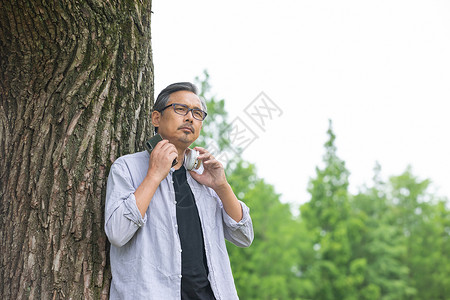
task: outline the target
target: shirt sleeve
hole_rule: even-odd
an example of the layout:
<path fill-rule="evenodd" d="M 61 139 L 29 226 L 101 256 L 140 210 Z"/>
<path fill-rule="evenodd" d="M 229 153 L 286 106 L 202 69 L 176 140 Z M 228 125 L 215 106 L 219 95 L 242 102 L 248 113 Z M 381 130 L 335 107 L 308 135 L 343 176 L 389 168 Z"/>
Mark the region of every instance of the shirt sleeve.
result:
<path fill-rule="evenodd" d="M 123 161 L 118 158 L 111 167 L 107 182 L 107 186 L 105 208 L 105 231 L 110 243 L 115 246 L 120 247 L 124 245 L 133 237 L 135 233 L 141 226 L 145 224 L 147 217 L 142 218 L 141 214 L 137 206 L 135 197 L 134 195 L 135 189 L 132 183 L 132 179 L 127 167 Z"/>
<path fill-rule="evenodd" d="M 254 239 L 254 235 L 252 221 L 250 216 L 249 209 L 243 201 L 239 201 L 242 208 L 243 216 L 241 220 L 237 222 L 227 214 L 224 208 L 222 206 L 223 216 L 224 230 L 224 234 L 225 238 L 237 246 L 242 247 L 249 247 Z"/>

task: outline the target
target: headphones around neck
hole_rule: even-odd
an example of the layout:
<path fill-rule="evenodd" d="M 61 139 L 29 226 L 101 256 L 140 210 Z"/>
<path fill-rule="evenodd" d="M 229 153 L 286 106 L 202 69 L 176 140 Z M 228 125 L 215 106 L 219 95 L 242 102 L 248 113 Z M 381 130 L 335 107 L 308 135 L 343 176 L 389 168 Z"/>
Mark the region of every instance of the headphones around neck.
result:
<path fill-rule="evenodd" d="M 185 156 L 185 160 L 184 165 L 185 163 L 185 168 L 190 171 L 197 169 L 201 166 L 201 160 L 198 159 L 199 153 L 199 151 L 192 149 L 188 148 Z"/>

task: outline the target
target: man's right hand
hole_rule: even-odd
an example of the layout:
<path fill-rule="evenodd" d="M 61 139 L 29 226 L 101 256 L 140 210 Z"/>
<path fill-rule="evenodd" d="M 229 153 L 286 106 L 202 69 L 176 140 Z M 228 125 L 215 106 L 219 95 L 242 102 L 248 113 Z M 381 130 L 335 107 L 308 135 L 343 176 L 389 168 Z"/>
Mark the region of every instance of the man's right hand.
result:
<path fill-rule="evenodd" d="M 172 166 L 172 162 L 178 157 L 178 153 L 176 147 L 167 140 L 161 140 L 155 147 L 151 153 L 149 161 L 149 166 L 147 174 L 147 177 L 149 177 L 160 182 L 167 176 Z"/>
<path fill-rule="evenodd" d="M 144 217 L 153 196 L 159 185 L 169 172 L 171 168 L 173 160 L 179 156 L 175 146 L 167 140 L 161 140 L 155 147 L 151 153 L 149 161 L 149 167 L 146 176 L 143 181 L 138 187 L 134 193 L 137 206 L 143 218 Z"/>

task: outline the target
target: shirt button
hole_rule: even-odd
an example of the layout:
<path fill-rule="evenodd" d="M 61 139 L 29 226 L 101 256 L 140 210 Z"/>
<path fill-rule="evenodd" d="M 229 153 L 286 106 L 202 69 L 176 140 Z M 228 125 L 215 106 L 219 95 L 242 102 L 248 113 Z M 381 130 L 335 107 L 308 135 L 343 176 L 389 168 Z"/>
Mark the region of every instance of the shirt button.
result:
<path fill-rule="evenodd" d="M 177 202 L 175 201 L 172 203 L 177 204 Z"/>
<path fill-rule="evenodd" d="M 182 275 L 178 275 L 179 278 L 182 278 Z"/>
<path fill-rule="evenodd" d="M 182 251 L 182 249 L 179 249 L 180 254 Z"/>

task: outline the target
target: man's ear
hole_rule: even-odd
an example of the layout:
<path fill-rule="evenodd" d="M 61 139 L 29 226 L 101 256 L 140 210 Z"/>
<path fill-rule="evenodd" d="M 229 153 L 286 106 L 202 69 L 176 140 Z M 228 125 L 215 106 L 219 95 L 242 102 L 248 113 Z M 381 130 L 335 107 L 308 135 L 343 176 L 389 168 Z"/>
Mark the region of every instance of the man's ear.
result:
<path fill-rule="evenodd" d="M 161 113 L 157 111 L 153 111 L 151 115 L 151 121 L 153 126 L 155 127 L 159 127 L 161 117 Z"/>

